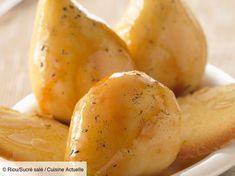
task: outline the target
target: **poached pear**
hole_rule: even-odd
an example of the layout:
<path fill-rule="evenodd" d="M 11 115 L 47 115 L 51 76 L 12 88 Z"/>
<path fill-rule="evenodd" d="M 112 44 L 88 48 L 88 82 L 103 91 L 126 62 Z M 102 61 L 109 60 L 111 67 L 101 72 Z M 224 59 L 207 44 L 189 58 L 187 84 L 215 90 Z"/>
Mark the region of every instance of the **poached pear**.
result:
<path fill-rule="evenodd" d="M 128 72 L 116 73 L 109 77 L 104 79 L 90 89 L 88 93 L 80 100 L 76 106 L 71 122 L 67 146 L 65 159 L 71 161 L 87 161 L 88 165 L 88 173 L 97 176 L 141 176 L 150 176 L 155 175 L 168 167 L 175 159 L 181 147 L 181 135 L 180 130 L 181 126 L 180 117 L 180 111 L 175 96 L 172 91 L 142 72 L 132 71 Z"/>
<path fill-rule="evenodd" d="M 143 71 L 157 80 L 161 82 L 173 90 L 178 95 L 190 92 L 197 88 L 203 75 L 207 59 L 207 46 L 204 34 L 200 26 L 186 5 L 183 0 L 132 0 L 123 19 L 118 23 L 115 29 L 126 42 L 136 64 L 137 69 Z"/>
<path fill-rule="evenodd" d="M 70 0 L 40 0 L 38 6 L 34 29 L 30 55 L 30 72 L 33 91 L 37 99 L 41 113 L 53 115 L 57 119 L 69 123 L 74 106 L 81 97 L 97 82 L 104 77 L 110 75 L 115 72 L 133 70 L 134 65 L 125 43 L 106 25 L 87 13 L 76 1 Z"/>

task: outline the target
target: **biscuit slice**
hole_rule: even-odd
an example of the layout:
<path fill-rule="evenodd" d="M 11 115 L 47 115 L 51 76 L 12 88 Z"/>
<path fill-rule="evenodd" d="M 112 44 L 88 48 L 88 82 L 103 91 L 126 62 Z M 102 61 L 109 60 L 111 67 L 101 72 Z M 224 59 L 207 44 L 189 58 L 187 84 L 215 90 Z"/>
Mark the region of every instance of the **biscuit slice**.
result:
<path fill-rule="evenodd" d="M 231 84 L 233 85 L 229 85 L 218 87 L 208 88 L 204 88 L 192 94 L 185 97 L 178 98 L 178 102 L 181 108 L 182 112 L 182 136 L 184 141 L 176 160 L 173 164 L 163 175 L 168 175 L 174 173 L 187 167 L 193 164 L 202 159 L 211 153 L 222 147 L 229 142 L 235 138 L 235 84 Z"/>
<path fill-rule="evenodd" d="M 31 113 L 20 113 L 4 107 L 0 107 L 0 157 L 8 160 L 21 161 L 63 161 L 67 139 L 68 133 L 68 127 L 52 119 L 41 117 L 39 115 Z"/>

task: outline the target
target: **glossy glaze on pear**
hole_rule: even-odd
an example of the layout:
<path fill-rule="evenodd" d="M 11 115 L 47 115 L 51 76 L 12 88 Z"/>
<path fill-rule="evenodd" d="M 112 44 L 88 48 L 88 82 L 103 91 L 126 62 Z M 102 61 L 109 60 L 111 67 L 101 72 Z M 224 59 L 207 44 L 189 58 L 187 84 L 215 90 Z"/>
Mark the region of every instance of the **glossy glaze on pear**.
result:
<path fill-rule="evenodd" d="M 207 57 L 207 46 L 205 37 L 201 28 L 189 10 L 189 8 L 185 5 L 183 0 L 132 0 L 126 14 L 115 29 L 126 42 L 139 70 L 143 71 L 157 80 L 161 82 L 173 90 L 177 95 L 187 93 L 197 88 L 201 80 L 205 68 Z"/>
<path fill-rule="evenodd" d="M 131 70 L 134 68 L 125 43 L 113 32 L 104 24 L 96 20 L 85 12 L 80 5 L 71 0 L 40 0 L 39 3 L 36 18 L 30 55 L 30 71 L 32 86 L 40 107 L 41 112 L 45 114 L 50 114 L 54 116 L 58 119 L 65 122 L 69 122 L 71 117 L 74 106 L 77 102 L 89 89 L 95 83 L 105 76 L 108 76 L 115 72 Z"/>
<path fill-rule="evenodd" d="M 75 161 L 88 161 L 88 170 L 91 175 L 130 176 L 144 175 L 146 176 L 158 173 L 169 166 L 175 159 L 181 145 L 180 130 L 180 118 L 179 109 L 174 94 L 168 88 L 157 82 L 145 74 L 140 72 L 128 72 L 124 73 L 117 73 L 103 80 L 94 86 L 79 102 L 76 106 L 71 123 L 66 152 L 66 160 Z"/>

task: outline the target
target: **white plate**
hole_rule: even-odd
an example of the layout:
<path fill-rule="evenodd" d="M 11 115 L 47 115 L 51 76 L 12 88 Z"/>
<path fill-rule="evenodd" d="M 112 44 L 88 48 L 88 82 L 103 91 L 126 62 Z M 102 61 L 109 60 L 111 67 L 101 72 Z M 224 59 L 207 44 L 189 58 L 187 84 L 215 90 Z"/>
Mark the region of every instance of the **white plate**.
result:
<path fill-rule="evenodd" d="M 233 166 L 235 166 L 235 142 L 232 142 L 220 150 L 216 151 L 206 158 L 205 159 L 178 173 L 174 174 L 174 176 L 215 176 L 220 174 L 231 168 Z M 211 65 L 207 65 L 206 72 L 202 82 L 202 86 L 217 86 L 235 83 L 235 79 L 234 79 L 230 76 L 221 70 Z M 36 102 L 34 96 L 30 94 L 17 103 L 13 108 L 19 111 L 24 112 L 35 110 L 35 107 L 37 107 Z"/>

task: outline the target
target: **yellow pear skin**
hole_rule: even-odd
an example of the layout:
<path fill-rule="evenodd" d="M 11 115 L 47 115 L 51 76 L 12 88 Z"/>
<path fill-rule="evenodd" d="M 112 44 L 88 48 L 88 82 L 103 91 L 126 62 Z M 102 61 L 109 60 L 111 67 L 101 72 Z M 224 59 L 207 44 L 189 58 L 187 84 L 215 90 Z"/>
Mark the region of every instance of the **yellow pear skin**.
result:
<path fill-rule="evenodd" d="M 40 0 L 38 6 L 30 54 L 30 73 L 33 91 L 36 96 L 40 109 L 41 113 L 53 115 L 57 119 L 69 123 L 73 109 L 78 100 L 88 91 L 90 87 L 104 77 L 110 75 L 115 72 L 133 70 L 134 65 L 125 43 L 113 32 L 104 24 L 98 21 L 86 13 L 81 6 L 74 1 L 70 0 Z"/>
<path fill-rule="evenodd" d="M 182 0 L 132 0 L 123 19 L 118 23 L 115 29 L 126 42 L 132 55 L 138 69 L 145 72 L 157 80 L 161 82 L 173 90 L 178 95 L 190 92 L 196 89 L 199 84 L 205 69 L 207 58 L 207 46 L 204 34 L 201 28 L 196 20 Z"/>

